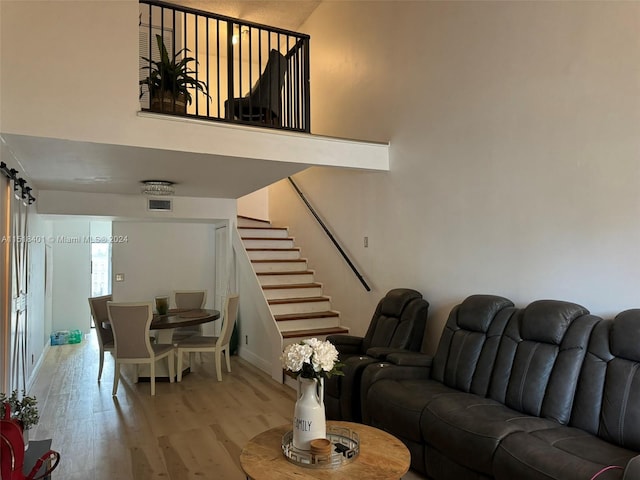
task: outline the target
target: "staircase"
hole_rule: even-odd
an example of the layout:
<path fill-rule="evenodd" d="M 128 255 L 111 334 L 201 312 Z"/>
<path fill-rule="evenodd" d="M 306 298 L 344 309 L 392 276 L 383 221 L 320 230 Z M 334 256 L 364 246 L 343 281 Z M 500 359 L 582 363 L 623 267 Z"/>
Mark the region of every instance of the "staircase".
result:
<path fill-rule="evenodd" d="M 294 238 L 289 237 L 287 227 L 274 227 L 268 222 L 238 217 L 238 230 L 275 320 L 282 335 L 284 345 L 297 342 L 305 338 L 316 337 L 322 339 L 331 334 L 348 333 L 348 329 L 340 326 L 340 313 L 331 309 L 330 297 L 324 296 L 322 292 L 322 285 L 314 281 L 314 272 L 308 269 L 307 260 L 301 257 L 300 248 L 295 246 Z"/>

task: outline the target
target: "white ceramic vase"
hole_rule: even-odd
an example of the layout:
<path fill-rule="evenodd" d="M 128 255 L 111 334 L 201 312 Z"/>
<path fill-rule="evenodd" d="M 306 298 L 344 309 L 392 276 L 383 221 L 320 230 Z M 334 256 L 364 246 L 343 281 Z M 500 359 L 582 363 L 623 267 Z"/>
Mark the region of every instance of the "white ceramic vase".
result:
<path fill-rule="evenodd" d="M 309 442 L 314 439 L 321 438 L 326 438 L 326 430 L 325 409 L 323 400 L 324 392 L 324 384 L 323 379 L 307 378 L 298 377 L 298 398 L 295 406 L 293 422 L 293 446 L 298 449 L 305 450 L 310 450 Z"/>

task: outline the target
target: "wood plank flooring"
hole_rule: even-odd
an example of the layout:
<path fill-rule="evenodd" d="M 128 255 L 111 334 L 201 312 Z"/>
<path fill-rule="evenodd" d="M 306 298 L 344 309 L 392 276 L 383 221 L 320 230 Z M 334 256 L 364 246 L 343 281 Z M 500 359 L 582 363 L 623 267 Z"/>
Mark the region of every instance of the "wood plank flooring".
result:
<path fill-rule="evenodd" d="M 266 374 L 238 357 L 232 357 L 232 372 L 227 374 L 223 365 L 223 382 L 216 381 L 213 354 L 203 354 L 203 362 L 196 361 L 195 369 L 179 383 L 156 383 L 156 397 L 151 397 L 149 383 L 133 383 L 131 375 L 125 370 L 116 397 L 112 397 L 113 361 L 109 353 L 105 354 L 105 363 L 101 383 L 97 382 L 98 356 L 97 340 L 92 332 L 81 344 L 56 346 L 49 349 L 30 393 L 37 397 L 41 416 L 40 423 L 29 433 L 32 439 L 53 438 L 52 448 L 60 452 L 63 459 L 53 475 L 53 480 L 147 480 L 152 479 L 175 480 L 240 480 L 245 478 L 239 463 L 240 452 L 248 440 L 266 429 L 291 422 L 296 395 L 290 387 L 276 383 Z M 410 471 L 405 480 L 423 478 Z"/>

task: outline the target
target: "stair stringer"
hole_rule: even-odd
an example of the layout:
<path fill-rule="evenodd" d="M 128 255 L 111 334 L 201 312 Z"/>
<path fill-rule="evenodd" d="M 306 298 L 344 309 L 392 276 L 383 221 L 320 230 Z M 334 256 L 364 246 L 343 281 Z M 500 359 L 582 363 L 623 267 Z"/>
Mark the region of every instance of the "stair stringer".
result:
<path fill-rule="evenodd" d="M 252 322 L 251 330 L 263 330 L 266 337 L 260 340 L 262 344 L 266 343 L 271 348 L 261 354 L 257 353 L 251 346 L 244 343 L 245 338 L 240 338 L 239 355 L 271 375 L 273 379 L 280 383 L 283 382 L 282 368 L 280 359 L 283 348 L 283 337 L 272 313 L 238 230 L 234 228 L 232 235 L 232 244 L 236 254 L 237 271 L 240 284 L 240 312 L 251 312 L 256 315 L 243 315 L 240 321 L 241 336 L 243 325 L 247 326 L 247 322 Z M 258 342 L 258 338 L 250 339 L 250 341 Z"/>

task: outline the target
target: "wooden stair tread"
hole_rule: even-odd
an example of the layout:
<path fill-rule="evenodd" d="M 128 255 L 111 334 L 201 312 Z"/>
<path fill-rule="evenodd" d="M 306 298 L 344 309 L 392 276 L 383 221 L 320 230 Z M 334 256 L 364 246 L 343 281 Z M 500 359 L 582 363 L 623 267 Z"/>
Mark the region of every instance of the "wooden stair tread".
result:
<path fill-rule="evenodd" d="M 314 272 L 309 270 L 306 270 L 302 271 L 292 271 L 270 272 L 256 272 L 256 275 L 260 276 L 261 275 L 292 275 L 309 274 L 313 274 Z"/>
<path fill-rule="evenodd" d="M 272 224 L 269 222 L 271 221 L 264 220 L 242 215 L 237 215 L 237 218 L 242 219 L 264 223 L 268 225 Z"/>
<path fill-rule="evenodd" d="M 293 237 L 241 237 L 242 240 L 258 240 L 262 241 L 265 240 L 286 241 L 293 241 Z"/>
<path fill-rule="evenodd" d="M 266 285 L 262 286 L 263 290 L 279 289 L 298 288 L 320 288 L 322 285 L 319 283 L 305 283 L 303 284 L 293 284 L 271 285 Z"/>
<path fill-rule="evenodd" d="M 239 226 L 236 228 L 241 229 L 245 229 L 264 230 L 287 230 L 287 228 L 285 227 L 262 226 L 261 226 Z"/>
<path fill-rule="evenodd" d="M 302 330 L 282 332 L 283 338 L 310 337 L 320 335 L 342 334 L 349 333 L 349 329 L 342 327 L 330 327 L 330 328 Z"/>
<path fill-rule="evenodd" d="M 279 299 L 272 299 L 267 301 L 271 305 L 283 304 L 306 303 L 319 302 L 328 301 L 331 299 L 326 296 L 316 296 L 312 297 L 289 298 Z"/>
<path fill-rule="evenodd" d="M 340 312 L 334 311 L 325 311 L 323 312 L 300 313 L 288 314 L 274 315 L 275 321 L 285 321 L 298 320 L 313 319 L 338 316 Z"/>
<path fill-rule="evenodd" d="M 251 260 L 252 263 L 272 263 L 270 262 L 286 263 L 305 262 L 308 260 L 304 259 L 300 258 L 301 259 L 263 259 Z"/>
<path fill-rule="evenodd" d="M 249 247 L 251 248 L 246 248 L 247 251 L 272 251 L 276 252 L 289 251 L 300 251 L 300 247 L 280 248 L 258 247 Z"/>

